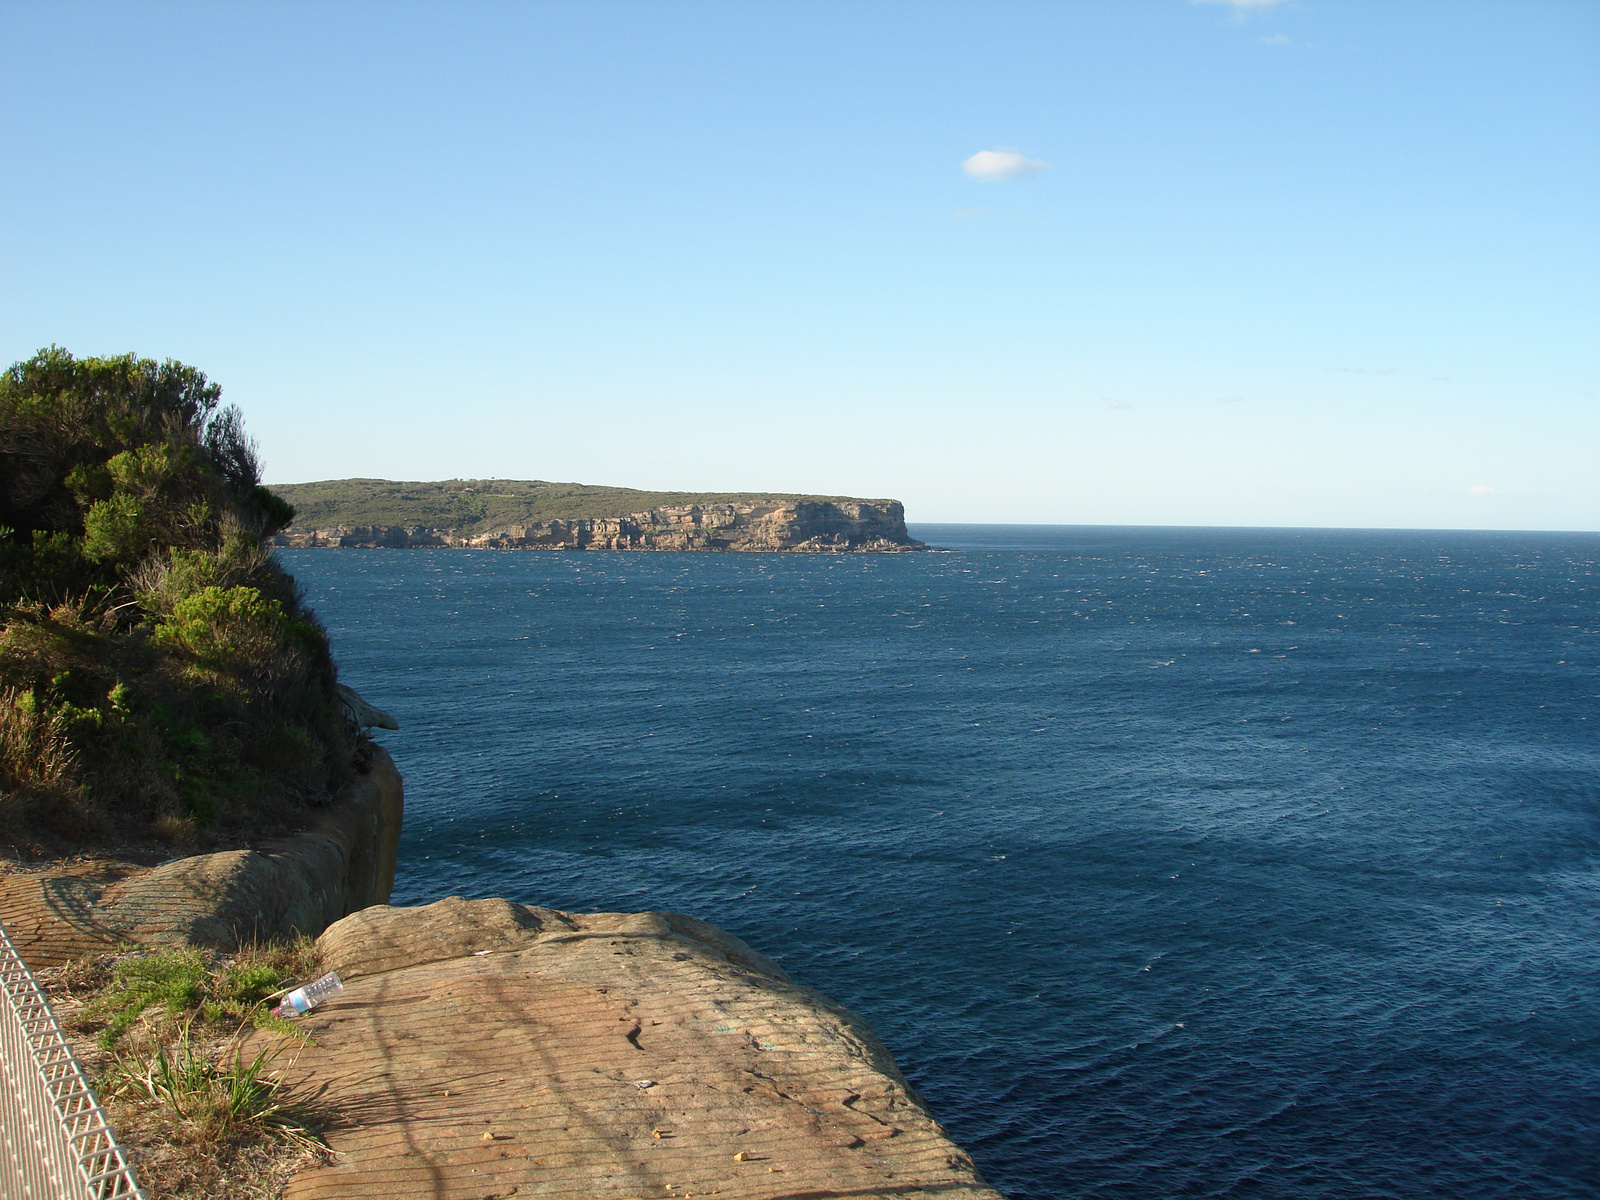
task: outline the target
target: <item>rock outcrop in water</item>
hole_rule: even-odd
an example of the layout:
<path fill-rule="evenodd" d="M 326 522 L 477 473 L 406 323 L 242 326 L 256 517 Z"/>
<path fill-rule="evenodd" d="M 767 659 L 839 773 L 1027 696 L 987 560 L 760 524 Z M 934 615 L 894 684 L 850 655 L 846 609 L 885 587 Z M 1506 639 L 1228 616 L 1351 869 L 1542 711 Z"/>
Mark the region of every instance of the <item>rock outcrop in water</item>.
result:
<path fill-rule="evenodd" d="M 896 501 L 797 501 L 789 503 L 715 503 L 660 507 L 619 517 L 580 517 L 500 526 L 480 533 L 415 526 L 339 526 L 317 529 L 292 526 L 276 536 L 275 544 L 285 547 L 433 548 L 442 547 L 575 550 L 768 551 L 826 552 L 847 551 L 909 551 L 927 548 L 906 530 L 903 505 Z"/>

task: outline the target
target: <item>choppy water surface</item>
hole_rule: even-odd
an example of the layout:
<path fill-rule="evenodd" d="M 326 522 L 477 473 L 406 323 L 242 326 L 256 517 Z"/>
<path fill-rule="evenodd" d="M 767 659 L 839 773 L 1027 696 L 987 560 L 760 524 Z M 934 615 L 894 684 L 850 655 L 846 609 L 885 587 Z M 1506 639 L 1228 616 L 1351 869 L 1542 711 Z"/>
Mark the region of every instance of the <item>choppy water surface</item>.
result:
<path fill-rule="evenodd" d="M 952 1134 L 1010 1197 L 1578 1197 L 1600 1192 L 1600 536 L 950 526 L 913 530 L 954 554 L 841 556 L 300 550 L 283 556 L 330 627 L 345 678 L 404 724 L 386 739 L 407 777 L 408 810 L 396 904 L 491 894 L 568 909 L 685 910 L 724 926 L 868 1017 Z"/>

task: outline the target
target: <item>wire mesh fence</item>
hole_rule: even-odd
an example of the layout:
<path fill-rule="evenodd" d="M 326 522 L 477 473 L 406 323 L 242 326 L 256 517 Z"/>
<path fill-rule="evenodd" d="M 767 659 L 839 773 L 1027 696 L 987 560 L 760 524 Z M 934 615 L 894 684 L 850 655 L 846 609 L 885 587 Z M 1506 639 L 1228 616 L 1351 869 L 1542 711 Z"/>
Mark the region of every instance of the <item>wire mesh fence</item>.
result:
<path fill-rule="evenodd" d="M 0 1196 L 8 1200 L 117 1200 L 146 1197 L 73 1053 L 37 984 L 0 925 L 0 1140 L 5 1154 L 0 1155 Z"/>

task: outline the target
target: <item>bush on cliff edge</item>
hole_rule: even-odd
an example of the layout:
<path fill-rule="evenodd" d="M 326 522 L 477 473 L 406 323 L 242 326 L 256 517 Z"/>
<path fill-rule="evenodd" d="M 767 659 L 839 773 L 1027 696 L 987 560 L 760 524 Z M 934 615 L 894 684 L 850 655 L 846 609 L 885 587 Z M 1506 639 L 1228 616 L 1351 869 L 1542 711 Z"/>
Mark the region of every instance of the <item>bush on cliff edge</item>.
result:
<path fill-rule="evenodd" d="M 269 538 L 292 520 L 294 510 L 260 485 L 258 458 L 236 407 L 220 407 L 221 389 L 192 367 L 133 356 L 79 359 L 54 346 L 0 374 L 0 834 L 32 853 L 88 841 L 231 839 L 284 827 L 306 806 L 325 802 L 350 775 L 353 744 L 333 694 L 334 668 L 323 631 L 269 551 Z"/>

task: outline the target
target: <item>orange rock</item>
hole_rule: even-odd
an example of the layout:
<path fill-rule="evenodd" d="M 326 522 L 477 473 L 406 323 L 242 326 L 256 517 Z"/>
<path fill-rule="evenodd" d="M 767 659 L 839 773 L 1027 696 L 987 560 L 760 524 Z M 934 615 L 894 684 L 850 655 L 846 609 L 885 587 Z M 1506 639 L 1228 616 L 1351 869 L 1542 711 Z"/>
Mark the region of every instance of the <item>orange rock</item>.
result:
<path fill-rule="evenodd" d="M 763 1200 L 773 1193 L 765 1175 L 782 1170 L 784 1195 L 845 1194 L 863 1199 L 1001 1200 L 927 1112 L 865 1022 L 823 995 L 799 985 L 736 938 L 680 914 L 569 914 L 501 902 L 452 899 L 418 909 L 372 908 L 334 924 L 319 941 L 327 967 L 345 979 L 345 991 L 316 1010 L 312 1044 L 296 1053 L 286 1078 L 323 1091 L 325 1101 L 352 1119 L 326 1131 L 336 1161 L 299 1172 L 286 1191 L 287 1200 L 426 1196 L 449 1200 L 514 1195 L 520 1200 L 614 1200 L 667 1193 Z M 771 1163 L 760 1174 L 735 1169 L 730 1161 Z"/>

